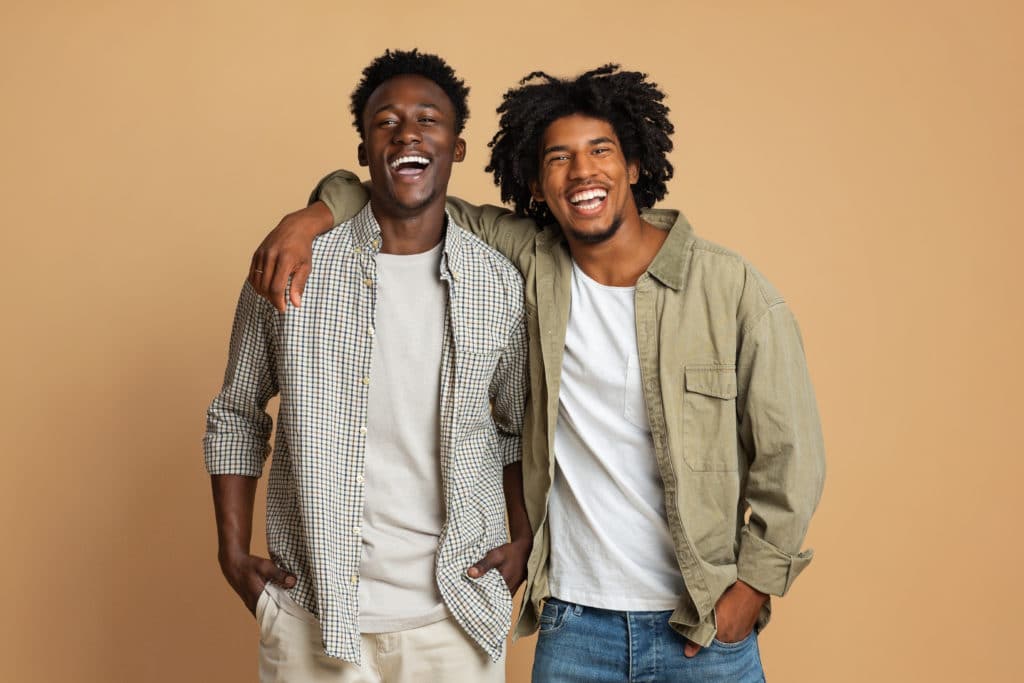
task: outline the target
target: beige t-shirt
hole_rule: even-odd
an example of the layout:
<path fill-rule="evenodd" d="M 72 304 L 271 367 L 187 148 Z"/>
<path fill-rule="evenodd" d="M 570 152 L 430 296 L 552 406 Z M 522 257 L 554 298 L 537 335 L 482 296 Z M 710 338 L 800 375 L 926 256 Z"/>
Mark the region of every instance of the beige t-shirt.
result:
<path fill-rule="evenodd" d="M 443 242 L 425 253 L 410 255 L 377 254 L 376 261 L 378 282 L 368 406 L 365 506 L 363 516 L 359 624 L 362 633 L 394 632 L 418 627 L 446 618 L 447 612 L 436 584 L 435 559 L 444 518 L 444 508 L 439 455 L 439 415 L 441 359 L 448 291 L 439 274 Z"/>

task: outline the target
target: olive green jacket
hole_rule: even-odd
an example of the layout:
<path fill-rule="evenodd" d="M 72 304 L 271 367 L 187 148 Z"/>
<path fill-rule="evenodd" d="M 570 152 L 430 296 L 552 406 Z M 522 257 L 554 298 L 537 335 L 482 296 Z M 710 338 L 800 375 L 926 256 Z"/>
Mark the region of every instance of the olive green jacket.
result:
<path fill-rule="evenodd" d="M 679 633 L 698 644 L 708 645 L 716 633 L 714 607 L 721 594 L 738 579 L 765 593 L 782 596 L 810 561 L 814 551 L 799 551 L 823 487 L 825 464 L 820 422 L 797 323 L 781 295 L 741 257 L 695 236 L 685 218 L 676 211 L 648 210 L 642 216 L 653 225 L 670 231 L 656 258 L 635 284 L 636 331 L 645 399 L 657 462 L 663 482 L 668 525 L 686 590 L 669 620 Z M 570 308 L 571 256 L 557 225 L 538 230 L 535 223 L 495 206 L 477 207 L 449 197 L 447 208 L 454 220 L 508 257 L 525 276 L 530 360 L 530 394 L 523 431 L 523 469 L 526 504 L 535 535 L 524 600 L 515 635 L 534 632 L 543 601 L 550 596 L 548 570 L 550 551 L 546 516 L 554 469 L 554 440 L 564 343 Z M 363 208 L 369 197 L 356 176 L 340 170 L 324 179 L 312 195 L 326 203 L 339 223 Z M 757 627 L 766 625 L 771 607 L 766 604 Z"/>

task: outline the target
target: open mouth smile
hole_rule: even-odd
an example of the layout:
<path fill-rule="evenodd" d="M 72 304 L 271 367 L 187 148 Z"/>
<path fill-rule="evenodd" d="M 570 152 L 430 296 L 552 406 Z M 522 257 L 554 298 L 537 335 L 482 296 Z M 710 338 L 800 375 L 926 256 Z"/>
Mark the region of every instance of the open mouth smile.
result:
<path fill-rule="evenodd" d="M 601 210 L 609 192 L 602 188 L 589 188 L 573 192 L 568 197 L 568 201 L 577 212 L 585 214 L 592 214 L 597 213 Z"/>
<path fill-rule="evenodd" d="M 403 176 L 418 176 L 430 165 L 431 160 L 421 155 L 415 154 L 408 154 L 396 158 L 389 162 L 389 166 L 396 175 Z"/>

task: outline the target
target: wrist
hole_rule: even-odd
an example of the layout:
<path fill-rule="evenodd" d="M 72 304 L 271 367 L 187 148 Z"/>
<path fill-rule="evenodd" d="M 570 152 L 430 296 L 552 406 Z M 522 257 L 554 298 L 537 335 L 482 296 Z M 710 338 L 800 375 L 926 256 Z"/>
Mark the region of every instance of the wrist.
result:
<path fill-rule="evenodd" d="M 229 546 L 223 546 L 218 549 L 218 561 L 223 569 L 236 566 L 244 559 L 248 557 L 250 553 L 248 548 L 241 545 L 233 545 Z"/>
<path fill-rule="evenodd" d="M 757 601 L 762 605 L 769 599 L 769 595 L 760 591 L 741 580 L 736 581 L 735 588 L 744 594 L 747 599 Z"/>
<path fill-rule="evenodd" d="M 521 533 L 517 535 L 510 535 L 510 545 L 518 546 L 527 550 L 532 550 L 533 540 L 532 534 L 528 533 Z"/>
<path fill-rule="evenodd" d="M 303 226 L 306 230 L 307 235 L 314 238 L 330 230 L 335 225 L 335 219 L 332 211 L 322 199 L 314 202 L 300 212 L 308 219 L 303 222 Z"/>

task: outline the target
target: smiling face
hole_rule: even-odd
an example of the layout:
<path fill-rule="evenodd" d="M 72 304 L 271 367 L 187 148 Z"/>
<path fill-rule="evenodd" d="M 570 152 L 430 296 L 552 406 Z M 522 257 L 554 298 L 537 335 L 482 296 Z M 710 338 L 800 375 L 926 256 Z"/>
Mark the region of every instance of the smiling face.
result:
<path fill-rule="evenodd" d="M 626 160 L 612 125 L 606 121 L 579 114 L 558 118 L 548 126 L 542 138 L 538 179 L 532 185 L 534 200 L 545 202 L 567 236 L 584 243 L 595 244 L 611 238 L 626 219 L 639 216 L 630 186 L 638 180 L 638 164 Z"/>
<path fill-rule="evenodd" d="M 436 83 L 422 76 L 408 74 L 394 77 L 381 84 L 370 96 L 362 114 L 363 142 L 358 147 L 359 164 L 369 167 L 375 211 L 399 217 L 407 217 L 417 215 L 433 204 L 443 204 L 453 162 L 461 162 L 465 155 L 465 143 L 455 132 L 455 109 L 450 99 Z"/>

